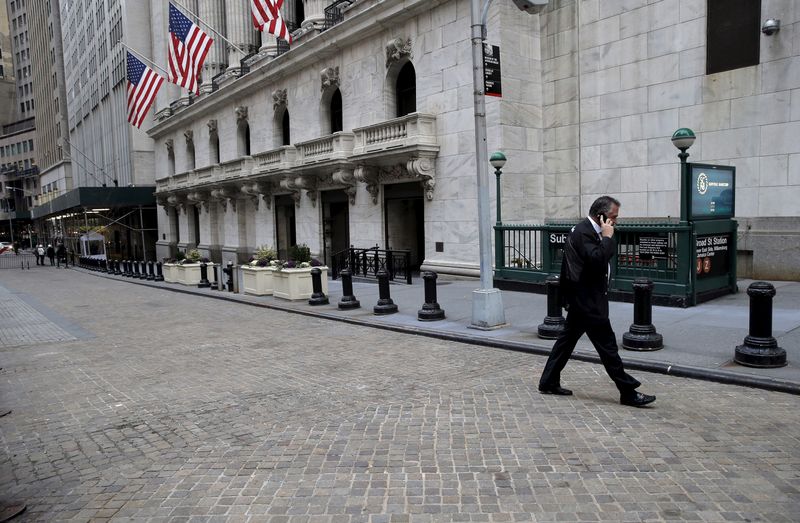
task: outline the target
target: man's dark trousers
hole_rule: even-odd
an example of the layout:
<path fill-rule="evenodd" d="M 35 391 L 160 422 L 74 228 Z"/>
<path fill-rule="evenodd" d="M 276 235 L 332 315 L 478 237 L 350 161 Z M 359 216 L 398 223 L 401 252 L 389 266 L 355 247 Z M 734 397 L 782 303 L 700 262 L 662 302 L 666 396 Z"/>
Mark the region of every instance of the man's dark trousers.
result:
<path fill-rule="evenodd" d="M 608 319 L 588 318 L 573 307 L 568 313 L 564 330 L 554 345 L 539 382 L 539 388 L 560 386 L 560 376 L 581 336 L 586 333 L 596 349 L 607 372 L 616 385 L 622 395 L 631 394 L 641 383 L 624 371 L 623 364 L 619 355 L 616 337 Z"/>

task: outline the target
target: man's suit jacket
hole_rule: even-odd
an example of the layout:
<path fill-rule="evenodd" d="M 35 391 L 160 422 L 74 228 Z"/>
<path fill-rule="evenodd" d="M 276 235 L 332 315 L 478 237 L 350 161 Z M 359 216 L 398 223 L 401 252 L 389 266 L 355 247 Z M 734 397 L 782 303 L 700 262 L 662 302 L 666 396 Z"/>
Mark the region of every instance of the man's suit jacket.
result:
<path fill-rule="evenodd" d="M 600 321 L 608 319 L 608 278 L 609 262 L 615 253 L 616 247 L 613 239 L 599 236 L 588 217 L 574 227 L 568 236 L 564 251 L 560 281 L 561 292 L 570 313 L 575 312 L 592 321 Z"/>

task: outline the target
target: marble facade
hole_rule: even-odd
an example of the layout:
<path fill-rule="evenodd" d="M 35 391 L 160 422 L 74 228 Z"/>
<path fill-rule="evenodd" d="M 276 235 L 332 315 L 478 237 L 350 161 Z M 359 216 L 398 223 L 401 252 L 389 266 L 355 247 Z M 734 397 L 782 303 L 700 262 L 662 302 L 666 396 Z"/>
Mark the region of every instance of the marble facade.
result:
<path fill-rule="evenodd" d="M 415 185 L 424 217 L 424 266 L 445 273 L 478 274 L 477 206 L 469 0 L 355 0 L 341 7 L 342 21 L 326 28 L 324 10 L 334 2 L 305 1 L 305 18 L 289 51 L 279 55 L 274 38 L 241 24 L 250 14 L 228 2 L 223 16 L 217 0 L 199 0 L 199 9 L 226 21 L 237 41 L 255 53 L 246 61 L 250 72 L 240 76 L 236 53 L 217 50 L 200 97 L 184 104 L 176 90 L 163 90 L 156 103 L 156 121 L 148 133 L 156 142 L 156 178 L 159 207 L 159 256 L 195 245 L 217 261 L 244 260 L 260 245 L 276 246 L 291 213 L 297 243 L 305 243 L 320 257 L 327 249 L 324 195 L 339 190 L 347 196 L 348 243 L 357 247 L 385 246 L 397 235 L 386 202 L 395 187 Z M 691 127 L 698 136 L 689 161 L 737 165 L 736 209 L 740 224 L 740 249 L 752 278 L 800 279 L 800 146 L 795 133 L 800 130 L 800 6 L 791 0 L 762 1 L 762 18 L 781 18 L 781 32 L 761 38 L 760 65 L 709 75 L 705 71 L 706 0 L 553 0 L 538 16 L 522 13 L 509 1 L 495 1 L 489 11 L 487 42 L 501 48 L 503 98 L 487 98 L 488 151 L 502 150 L 509 159 L 502 180 L 503 220 L 521 222 L 579 218 L 597 195 L 609 193 L 623 201 L 623 217 L 664 218 L 679 215 L 679 164 L 669 136 L 679 127 Z M 410 61 L 416 74 L 416 112 L 397 118 L 394 88 L 399 69 Z M 338 88 L 342 97 L 342 132 L 330 133 L 330 96 Z M 281 116 L 290 113 L 290 145 L 283 145 Z"/>

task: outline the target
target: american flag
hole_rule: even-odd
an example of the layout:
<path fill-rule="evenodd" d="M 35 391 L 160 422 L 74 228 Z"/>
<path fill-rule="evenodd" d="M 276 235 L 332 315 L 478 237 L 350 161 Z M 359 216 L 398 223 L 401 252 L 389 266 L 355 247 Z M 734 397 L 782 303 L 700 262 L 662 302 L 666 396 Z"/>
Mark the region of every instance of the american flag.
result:
<path fill-rule="evenodd" d="M 181 86 L 199 95 L 198 77 L 205 59 L 213 42 L 212 38 L 192 22 L 170 3 L 169 8 L 169 30 L 170 34 L 169 59 L 169 81 Z"/>
<path fill-rule="evenodd" d="M 292 38 L 290 33 L 279 12 L 284 0 L 251 0 L 251 11 L 254 24 L 256 29 L 270 33 L 285 40 L 291 44 Z"/>
<path fill-rule="evenodd" d="M 157 93 L 165 79 L 151 69 L 129 52 L 127 52 L 127 63 L 128 97 L 127 101 L 128 111 L 128 121 L 133 125 L 139 128 L 144 120 L 155 98 Z"/>

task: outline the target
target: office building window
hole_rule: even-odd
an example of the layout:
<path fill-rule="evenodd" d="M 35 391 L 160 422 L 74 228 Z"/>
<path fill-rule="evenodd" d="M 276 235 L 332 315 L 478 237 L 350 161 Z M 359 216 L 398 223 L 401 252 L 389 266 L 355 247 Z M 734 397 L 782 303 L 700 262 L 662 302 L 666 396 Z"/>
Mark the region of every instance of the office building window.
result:
<path fill-rule="evenodd" d="M 759 64 L 761 0 L 707 0 L 707 75 Z"/>

